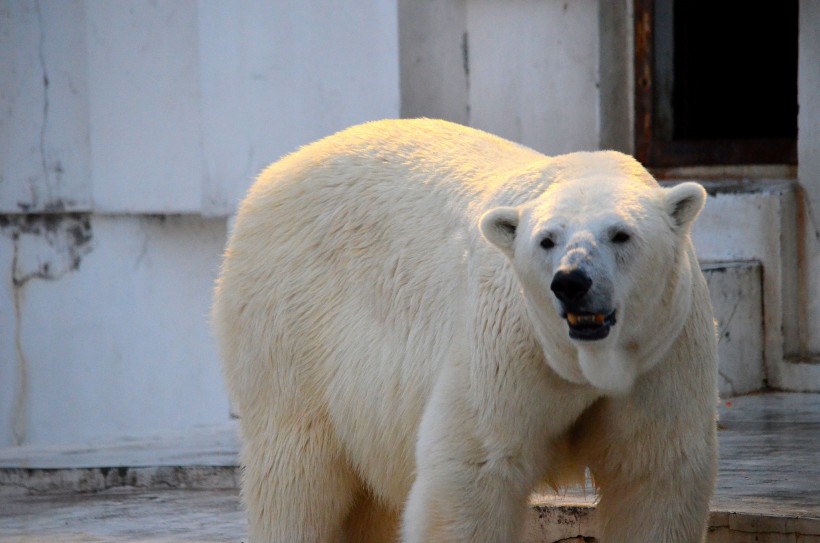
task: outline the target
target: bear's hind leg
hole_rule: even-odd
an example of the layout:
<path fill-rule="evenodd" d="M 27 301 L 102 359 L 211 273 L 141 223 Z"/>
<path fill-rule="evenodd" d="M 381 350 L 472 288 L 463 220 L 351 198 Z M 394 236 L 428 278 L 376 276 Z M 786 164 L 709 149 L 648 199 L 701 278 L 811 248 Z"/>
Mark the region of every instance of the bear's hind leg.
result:
<path fill-rule="evenodd" d="M 323 423 L 299 420 L 287 428 L 273 429 L 254 436 L 246 435 L 242 454 L 244 467 L 242 495 L 248 514 L 250 543 L 292 542 L 297 543 L 321 543 L 342 541 L 343 524 L 360 490 L 360 482 L 344 458 L 335 436 Z"/>

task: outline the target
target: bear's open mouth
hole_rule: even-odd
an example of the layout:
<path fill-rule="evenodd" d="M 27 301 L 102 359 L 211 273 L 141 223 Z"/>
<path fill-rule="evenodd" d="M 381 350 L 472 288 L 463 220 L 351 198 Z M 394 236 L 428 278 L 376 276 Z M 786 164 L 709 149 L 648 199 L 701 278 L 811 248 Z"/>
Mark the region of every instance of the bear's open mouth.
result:
<path fill-rule="evenodd" d="M 600 313 L 566 313 L 565 317 L 569 326 L 569 334 L 570 338 L 580 340 L 597 340 L 602 339 L 608 336 L 610 329 L 616 323 L 615 310 L 607 315 Z"/>

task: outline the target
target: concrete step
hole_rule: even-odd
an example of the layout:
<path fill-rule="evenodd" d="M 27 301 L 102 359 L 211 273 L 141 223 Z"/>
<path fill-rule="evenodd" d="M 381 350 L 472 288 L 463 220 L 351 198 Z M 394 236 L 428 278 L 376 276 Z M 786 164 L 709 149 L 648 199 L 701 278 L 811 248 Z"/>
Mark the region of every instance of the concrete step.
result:
<path fill-rule="evenodd" d="M 763 270 L 758 261 L 734 261 L 730 262 L 704 262 L 701 266 L 708 284 L 718 328 L 720 365 L 718 385 L 720 396 L 724 398 L 750 393 L 764 389 L 766 385 L 764 365 Z"/>
<path fill-rule="evenodd" d="M 237 441 L 233 424 L 98 446 L 48 448 L 20 447 L 0 450 L 0 543 L 107 541 L 112 542 L 141 541 L 153 543 L 239 541 L 246 536 L 246 524 L 238 501 Z M 770 393 L 726 399 L 720 404 L 720 470 L 712 510 L 709 543 L 820 543 L 820 406 L 820 394 Z M 595 541 L 594 498 L 575 491 L 558 496 L 542 495 L 533 496 L 526 528 L 526 543 Z"/>

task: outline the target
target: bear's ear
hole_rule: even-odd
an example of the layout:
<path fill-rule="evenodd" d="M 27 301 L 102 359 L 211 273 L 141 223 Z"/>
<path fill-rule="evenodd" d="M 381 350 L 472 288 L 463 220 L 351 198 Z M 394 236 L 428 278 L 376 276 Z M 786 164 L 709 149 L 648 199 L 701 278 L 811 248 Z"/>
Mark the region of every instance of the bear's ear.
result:
<path fill-rule="evenodd" d="M 688 230 L 705 205 L 707 194 L 705 190 L 700 184 L 692 182 L 685 182 L 665 190 L 665 198 L 666 208 L 671 217 L 676 228 L 684 231 Z"/>
<path fill-rule="evenodd" d="M 486 212 L 481 218 L 479 223 L 480 231 L 485 238 L 509 257 L 512 257 L 516 231 L 519 221 L 519 212 L 516 208 L 510 207 L 499 207 Z"/>

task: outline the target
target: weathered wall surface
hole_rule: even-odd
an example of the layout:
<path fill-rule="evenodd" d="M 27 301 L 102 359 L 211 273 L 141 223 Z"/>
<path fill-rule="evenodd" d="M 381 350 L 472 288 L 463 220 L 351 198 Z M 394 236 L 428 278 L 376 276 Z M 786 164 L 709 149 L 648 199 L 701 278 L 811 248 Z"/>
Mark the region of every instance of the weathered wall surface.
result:
<path fill-rule="evenodd" d="M 781 387 L 784 364 L 784 332 L 794 323 L 784 322 L 784 316 L 795 304 L 793 287 L 795 279 L 794 267 L 795 249 L 793 224 L 795 192 L 794 183 L 787 181 L 762 180 L 754 183 L 747 183 L 739 190 L 736 183 L 704 183 L 711 192 L 702 215 L 695 224 L 692 235 L 701 261 L 736 262 L 761 265 L 762 305 L 749 307 L 743 298 L 754 296 L 754 292 L 738 291 L 733 295 L 735 302 L 724 296 L 716 297 L 713 290 L 713 303 L 724 302 L 731 306 L 740 303 L 748 310 L 754 310 L 754 317 L 760 323 L 747 332 L 750 342 L 763 345 L 766 385 Z M 757 373 L 755 358 L 748 360 L 751 378 Z M 807 382 L 801 386 L 820 386 Z M 726 294 L 733 290 L 726 284 Z M 737 361 L 726 361 L 735 367 Z M 724 309 L 717 308 L 718 314 Z M 750 337 L 755 334 L 763 337 Z"/>
<path fill-rule="evenodd" d="M 399 115 L 397 6 L 390 0 L 348 3 L 249 0 L 240 6 L 218 1 L 166 1 L 0 0 L 0 217 L 0 447 L 16 443 L 47 444 L 84 442 L 103 437 L 149 434 L 228 420 L 229 408 L 207 319 L 213 284 L 226 238 L 228 218 L 261 167 L 304 144 L 355 123 Z"/>
<path fill-rule="evenodd" d="M 365 0 L 348 3 L 247 0 L 240 8 L 219 0 L 169 1 L 0 0 L 0 265 L 0 447 L 14 443 L 61 443 L 161 431 L 226 420 L 228 408 L 206 319 L 212 286 L 231 213 L 261 167 L 306 143 L 350 125 L 376 118 L 425 116 L 445 118 L 494 132 L 549 154 L 603 147 L 631 149 L 631 1 L 492 0 Z M 741 281 L 752 285 L 760 278 L 761 314 L 745 317 L 763 344 L 762 363 L 756 356 L 747 374 L 733 364 L 730 377 L 745 390 L 759 382 L 787 390 L 820 390 L 820 127 L 820 1 L 800 0 L 798 180 L 761 180 L 713 190 L 693 237 L 703 260 L 746 262 Z M 715 288 L 739 301 L 747 295 L 727 286 Z M 747 314 L 758 304 L 744 300 Z"/>
<path fill-rule="evenodd" d="M 0 113 L 0 213 L 92 211 L 106 213 L 197 213 L 227 217 L 257 172 L 268 163 L 306 143 L 347 126 L 375 118 L 399 116 L 397 12 L 392 0 L 340 4 L 332 2 L 244 2 L 241 9 L 222 2 L 173 0 L 156 3 L 133 0 L 113 2 L 6 0 L 0 3 L 0 49 L 7 53 L 0 76 L 3 107 Z"/>
<path fill-rule="evenodd" d="M 164 217 L 92 215 L 16 216 L 0 227 L 0 269 L 12 274 L 0 289 L 5 324 L 0 329 L 1 356 L 0 381 L 1 442 L 52 443 L 75 443 L 118 434 L 141 435 L 227 420 L 228 409 L 214 344 L 208 329 L 209 297 L 226 237 L 225 221 L 181 216 Z"/>
<path fill-rule="evenodd" d="M 437 0 L 430 2 L 398 0 L 401 32 L 402 116 L 438 117 L 473 126 L 521 143 L 548 154 L 598 149 L 598 3 L 593 0 L 570 2 L 559 0 L 515 0 L 504 2 L 488 0 Z"/>

